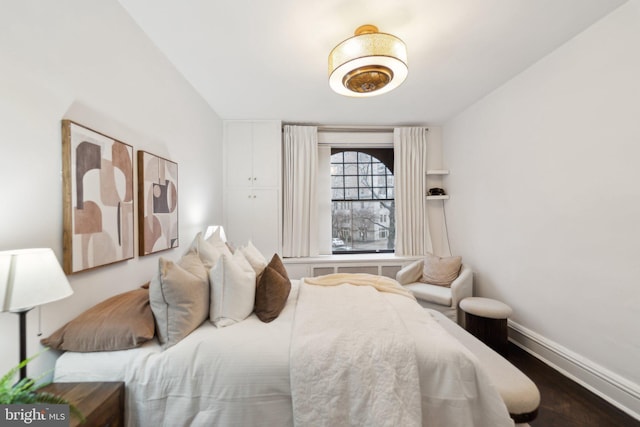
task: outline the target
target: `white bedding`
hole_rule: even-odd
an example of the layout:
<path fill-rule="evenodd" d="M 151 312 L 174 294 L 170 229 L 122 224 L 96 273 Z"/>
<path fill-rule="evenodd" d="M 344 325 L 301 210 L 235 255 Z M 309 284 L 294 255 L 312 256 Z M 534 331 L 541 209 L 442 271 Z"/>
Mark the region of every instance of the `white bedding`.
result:
<path fill-rule="evenodd" d="M 305 422 L 294 423 L 292 399 L 292 381 L 295 395 L 299 393 L 298 384 L 289 371 L 296 367 L 295 347 L 301 341 L 294 328 L 300 288 L 313 287 L 292 280 L 292 289 L 286 306 L 278 318 L 269 323 L 263 323 L 253 315 L 244 321 L 218 330 L 207 321 L 178 344 L 163 352 L 155 341 L 133 350 L 97 353 L 65 353 L 56 362 L 54 381 L 126 381 L 126 420 L 128 426 L 280 426 L 306 426 Z M 376 298 L 380 297 L 388 303 L 385 312 L 394 313 L 397 321 L 385 322 L 381 313 L 376 310 L 376 328 L 398 322 L 405 328 L 402 334 L 413 338 L 415 367 L 407 367 L 414 379 L 402 400 L 416 398 L 412 390 L 418 386 L 421 405 L 408 405 L 421 417 L 422 425 L 428 427 L 513 426 L 504 404 L 473 356 L 416 303 L 399 294 L 381 293 Z M 353 304 L 354 319 L 366 319 L 367 305 Z M 330 294 L 327 301 L 345 299 L 340 295 Z M 351 411 L 362 417 L 355 401 Z M 377 425 L 388 425 L 379 416 Z M 328 290 L 342 288 L 342 286 L 328 288 L 314 287 Z M 303 310 L 313 298 L 299 307 Z"/>
<path fill-rule="evenodd" d="M 344 284 L 330 287 L 308 285 L 300 287 L 291 345 L 290 373 L 295 426 L 329 427 L 344 425 L 417 427 L 421 425 L 420 385 L 414 343 L 393 306 L 389 305 L 383 294 L 370 286 Z M 399 297 L 413 303 L 405 295 Z"/>
<path fill-rule="evenodd" d="M 61 382 L 88 381 L 126 381 L 126 426 L 178 427 L 183 426 L 293 426 L 289 376 L 289 344 L 298 286 L 294 281 L 286 306 L 279 317 L 270 323 L 263 323 L 254 315 L 239 323 L 218 330 L 208 320 L 179 343 L 163 352 L 155 340 L 137 349 L 114 352 L 84 353 L 65 352 L 56 362 L 54 381 Z"/>

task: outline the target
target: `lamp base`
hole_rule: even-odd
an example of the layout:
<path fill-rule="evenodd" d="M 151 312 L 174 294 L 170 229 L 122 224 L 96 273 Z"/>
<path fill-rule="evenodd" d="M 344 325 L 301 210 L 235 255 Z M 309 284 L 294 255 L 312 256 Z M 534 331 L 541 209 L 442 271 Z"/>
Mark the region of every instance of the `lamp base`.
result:
<path fill-rule="evenodd" d="M 26 321 L 27 313 L 33 308 L 29 308 L 21 311 L 14 311 L 19 317 L 19 363 L 21 363 L 27 359 L 27 351 L 26 328 Z M 20 368 L 20 380 L 21 380 L 27 377 L 27 368 L 26 364 Z"/>

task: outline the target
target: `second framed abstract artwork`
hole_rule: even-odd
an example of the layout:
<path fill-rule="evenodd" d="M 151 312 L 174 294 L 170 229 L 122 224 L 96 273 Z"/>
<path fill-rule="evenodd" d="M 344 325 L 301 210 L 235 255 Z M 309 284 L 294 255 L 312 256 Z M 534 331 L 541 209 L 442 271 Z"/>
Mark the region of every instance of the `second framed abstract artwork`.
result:
<path fill-rule="evenodd" d="M 138 167 L 138 213 L 139 235 L 139 255 L 143 256 L 164 250 L 178 247 L 178 165 L 174 162 L 144 151 L 138 151 L 137 155 Z"/>

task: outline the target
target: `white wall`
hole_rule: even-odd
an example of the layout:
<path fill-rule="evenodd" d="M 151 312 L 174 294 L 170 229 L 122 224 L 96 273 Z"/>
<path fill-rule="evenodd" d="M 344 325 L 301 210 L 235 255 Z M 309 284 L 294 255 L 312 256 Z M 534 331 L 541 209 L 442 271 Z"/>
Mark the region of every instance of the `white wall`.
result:
<path fill-rule="evenodd" d="M 116 1 L 67 0 L 52 2 L 27 0 L 3 3 L 0 19 L 0 198 L 3 208 L 0 212 L 0 250 L 28 247 L 52 247 L 61 261 L 62 246 L 61 120 L 66 117 L 131 145 L 137 150 L 145 150 L 177 162 L 179 169 L 179 227 L 180 248 L 70 276 L 75 293 L 69 298 L 42 307 L 42 331 L 44 337 L 82 311 L 107 297 L 139 286 L 151 278 L 159 256 L 176 258 L 183 253 L 195 234 L 209 224 L 221 222 L 221 158 L 222 128 L 220 119 L 147 38 Z M 10 313 L 0 313 L 0 375 L 18 362 L 18 316 Z M 28 353 L 33 354 L 39 350 L 37 309 L 28 314 Z M 52 367 L 54 354 L 50 351 L 30 365 L 30 374 Z"/>
<path fill-rule="evenodd" d="M 640 325 L 638 316 L 640 304 L 640 43 L 640 0 L 632 0 L 624 5 L 444 125 L 443 130 L 444 155 L 452 172 L 447 181 L 451 195 L 447 210 L 453 248 L 475 269 L 476 294 L 501 299 L 514 308 L 513 320 L 551 346 L 565 351 L 573 359 L 628 387 L 635 399 L 625 405 L 640 415 L 640 406 L 631 407 L 640 397 Z"/>

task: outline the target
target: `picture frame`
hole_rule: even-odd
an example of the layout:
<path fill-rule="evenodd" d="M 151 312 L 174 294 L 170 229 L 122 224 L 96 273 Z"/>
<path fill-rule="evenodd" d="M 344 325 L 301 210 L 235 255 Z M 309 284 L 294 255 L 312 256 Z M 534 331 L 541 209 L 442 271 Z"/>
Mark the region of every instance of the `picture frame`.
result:
<path fill-rule="evenodd" d="M 178 228 L 178 164 L 169 160 L 145 151 L 138 151 L 137 155 L 138 179 L 138 207 L 139 255 L 143 256 L 169 249 L 179 247 Z"/>
<path fill-rule="evenodd" d="M 62 120 L 63 200 L 63 269 L 67 275 L 134 258 L 135 244 L 133 147 L 115 139 L 70 120 Z"/>

